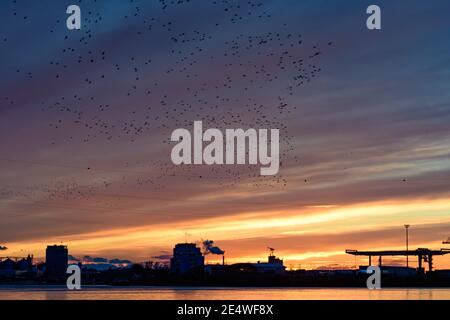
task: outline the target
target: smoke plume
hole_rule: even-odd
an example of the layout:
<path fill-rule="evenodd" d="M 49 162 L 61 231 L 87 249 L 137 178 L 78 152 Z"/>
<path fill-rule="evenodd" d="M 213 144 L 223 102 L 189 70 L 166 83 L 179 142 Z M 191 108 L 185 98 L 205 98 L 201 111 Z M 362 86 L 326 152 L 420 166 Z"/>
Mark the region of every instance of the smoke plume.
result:
<path fill-rule="evenodd" d="M 209 254 L 209 253 L 217 255 L 222 255 L 226 252 L 216 246 L 214 246 L 214 241 L 210 240 L 204 240 L 203 243 L 204 254 Z"/>

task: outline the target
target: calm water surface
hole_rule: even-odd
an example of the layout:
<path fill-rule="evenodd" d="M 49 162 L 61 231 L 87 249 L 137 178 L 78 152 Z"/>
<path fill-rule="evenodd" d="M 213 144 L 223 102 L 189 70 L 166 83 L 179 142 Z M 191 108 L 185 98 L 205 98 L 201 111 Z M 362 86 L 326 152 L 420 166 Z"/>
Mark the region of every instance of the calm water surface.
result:
<path fill-rule="evenodd" d="M 81 291 L 68 291 L 64 286 L 0 286 L 0 300 L 76 300 L 268 300 L 272 299 L 291 300 L 374 300 L 384 299 L 395 300 L 450 300 L 450 289 L 431 289 L 415 288 L 371 290 L 360 288 L 231 288 L 209 287 L 125 287 L 91 286 L 83 287 Z"/>

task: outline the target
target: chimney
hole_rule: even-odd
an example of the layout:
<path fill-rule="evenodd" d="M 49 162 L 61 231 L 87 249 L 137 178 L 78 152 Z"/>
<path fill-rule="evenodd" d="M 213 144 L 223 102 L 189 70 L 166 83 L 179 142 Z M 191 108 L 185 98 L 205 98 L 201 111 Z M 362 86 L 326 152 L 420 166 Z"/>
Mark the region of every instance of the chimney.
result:
<path fill-rule="evenodd" d="M 225 264 L 225 257 L 223 254 L 222 263 L 224 267 Z"/>

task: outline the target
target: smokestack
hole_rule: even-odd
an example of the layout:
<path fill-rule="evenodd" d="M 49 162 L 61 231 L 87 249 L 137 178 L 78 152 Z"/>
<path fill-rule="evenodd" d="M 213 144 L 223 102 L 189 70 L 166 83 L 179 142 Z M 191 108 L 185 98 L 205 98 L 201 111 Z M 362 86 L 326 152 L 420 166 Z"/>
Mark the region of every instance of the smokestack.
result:
<path fill-rule="evenodd" d="M 222 265 L 225 266 L 225 257 L 223 254 L 222 261 Z"/>

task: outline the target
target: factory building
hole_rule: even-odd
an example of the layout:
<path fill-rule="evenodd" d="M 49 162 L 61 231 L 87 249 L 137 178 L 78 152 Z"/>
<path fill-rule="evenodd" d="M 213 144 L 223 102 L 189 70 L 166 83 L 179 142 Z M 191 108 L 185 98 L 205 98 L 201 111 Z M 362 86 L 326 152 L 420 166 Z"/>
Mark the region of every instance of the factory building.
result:
<path fill-rule="evenodd" d="M 33 255 L 29 255 L 25 258 L 0 258 L 0 270 L 8 270 L 27 271 L 31 271 L 33 266 Z"/>
<path fill-rule="evenodd" d="M 184 243 L 180 244 L 177 244 L 173 250 L 173 256 L 170 261 L 170 272 L 177 274 L 185 274 L 199 272 L 203 272 L 204 264 L 204 257 L 201 252 L 200 248 L 199 248 L 193 243 Z"/>
<path fill-rule="evenodd" d="M 50 276 L 61 277 L 66 275 L 68 264 L 68 250 L 67 246 L 59 245 L 54 245 L 52 246 L 47 246 L 46 253 L 46 274 Z"/>

